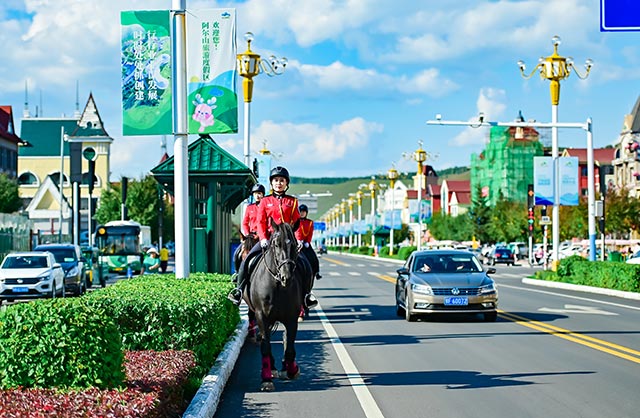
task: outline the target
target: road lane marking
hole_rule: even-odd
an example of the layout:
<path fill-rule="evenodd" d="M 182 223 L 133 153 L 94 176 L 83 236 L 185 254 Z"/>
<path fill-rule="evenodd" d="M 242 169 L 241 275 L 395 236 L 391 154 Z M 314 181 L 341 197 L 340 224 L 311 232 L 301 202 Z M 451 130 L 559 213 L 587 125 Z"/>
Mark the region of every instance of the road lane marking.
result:
<path fill-rule="evenodd" d="M 602 315 L 617 316 L 618 314 L 593 307 L 587 306 L 564 304 L 564 309 L 550 308 L 543 307 L 538 309 L 538 311 L 545 312 L 564 314 L 574 313 L 583 314 L 595 314 Z"/>
<path fill-rule="evenodd" d="M 584 297 L 569 295 L 548 291 L 515 286 L 498 283 L 498 288 L 504 287 L 509 288 L 526 291 L 540 293 L 545 294 L 584 301 L 594 302 L 611 306 L 621 307 L 634 310 L 640 310 L 640 307 L 636 307 L 628 305 L 612 302 L 598 300 Z"/>
<path fill-rule="evenodd" d="M 635 363 L 640 364 L 640 351 L 635 350 L 630 348 L 575 332 L 538 321 L 533 320 L 514 314 L 499 310 L 500 317 L 514 322 L 519 325 L 523 326 L 555 336 L 575 343 L 583 345 L 602 352 L 610 354 L 619 358 L 625 359 Z"/>
<path fill-rule="evenodd" d="M 331 341 L 333 347 L 354 391 L 364 413 L 367 418 L 385 418 L 375 400 L 368 389 L 365 383 L 334 328 L 322 309 L 319 302 L 315 309 L 315 313 L 318 315 L 325 330 Z"/>
<path fill-rule="evenodd" d="M 396 280 L 396 279 L 390 276 L 376 272 L 368 272 L 368 274 L 375 277 L 395 284 Z"/>
<path fill-rule="evenodd" d="M 359 272 L 349 271 L 351 272 L 348 272 L 349 275 L 354 276 L 359 276 L 362 274 Z"/>
<path fill-rule="evenodd" d="M 350 267 L 350 264 L 331 258 L 328 258 L 326 257 L 322 259 L 338 265 L 346 267 Z"/>

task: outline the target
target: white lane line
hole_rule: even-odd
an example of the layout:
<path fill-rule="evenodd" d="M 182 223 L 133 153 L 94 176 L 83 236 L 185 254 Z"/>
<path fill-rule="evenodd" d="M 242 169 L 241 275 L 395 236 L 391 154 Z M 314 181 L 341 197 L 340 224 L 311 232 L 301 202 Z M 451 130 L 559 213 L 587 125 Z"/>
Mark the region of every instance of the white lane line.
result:
<path fill-rule="evenodd" d="M 359 276 L 362 274 L 358 272 L 354 272 L 352 271 L 347 273 L 352 276 Z"/>
<path fill-rule="evenodd" d="M 364 413 L 367 418 L 384 418 L 384 417 L 373 397 L 369 391 L 360 374 L 332 325 L 322 309 L 319 303 L 315 309 L 317 314 L 320 319 L 345 372 L 360 404 Z"/>
<path fill-rule="evenodd" d="M 532 289 L 509 285 L 502 284 L 498 283 L 498 289 L 502 287 L 510 288 L 520 290 L 533 292 L 545 294 L 567 298 L 598 303 L 613 306 L 631 309 L 634 310 L 640 310 L 640 307 L 636 307 L 612 302 L 604 301 L 583 297 L 562 294 L 549 291 L 540 290 L 536 289 Z"/>
<path fill-rule="evenodd" d="M 332 276 L 340 276 L 341 274 L 341 273 L 333 271 L 329 272 L 329 275 Z"/>

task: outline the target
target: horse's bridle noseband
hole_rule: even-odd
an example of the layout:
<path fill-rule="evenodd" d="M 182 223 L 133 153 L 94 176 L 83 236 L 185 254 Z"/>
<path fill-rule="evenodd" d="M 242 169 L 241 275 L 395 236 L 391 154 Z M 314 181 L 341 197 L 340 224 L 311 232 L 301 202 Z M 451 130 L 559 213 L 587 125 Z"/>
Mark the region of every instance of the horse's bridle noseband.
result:
<path fill-rule="evenodd" d="M 265 257 L 263 255 L 263 261 L 267 270 L 270 274 L 277 282 L 283 286 L 285 285 L 283 278 L 282 280 L 281 268 L 289 264 L 293 265 L 294 272 L 297 266 L 295 260 L 287 259 L 277 264 L 275 268 L 275 273 L 271 268 L 267 262 Z M 264 255 L 271 250 L 271 246 L 264 251 Z"/>

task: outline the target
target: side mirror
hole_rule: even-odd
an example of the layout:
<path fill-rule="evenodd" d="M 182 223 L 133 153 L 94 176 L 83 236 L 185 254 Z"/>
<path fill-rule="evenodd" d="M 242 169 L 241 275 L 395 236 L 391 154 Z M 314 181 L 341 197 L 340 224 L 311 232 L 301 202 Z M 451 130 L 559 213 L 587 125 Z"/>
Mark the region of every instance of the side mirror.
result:
<path fill-rule="evenodd" d="M 60 268 L 61 270 L 62 266 L 58 263 L 54 263 L 53 266 L 54 269 Z"/>
<path fill-rule="evenodd" d="M 491 267 L 486 270 L 487 275 L 488 274 L 492 274 L 496 273 L 496 269 L 492 267 Z"/>
<path fill-rule="evenodd" d="M 397 269 L 397 273 L 400 275 L 408 275 L 409 273 L 408 269 L 406 267 L 402 267 L 402 268 Z"/>

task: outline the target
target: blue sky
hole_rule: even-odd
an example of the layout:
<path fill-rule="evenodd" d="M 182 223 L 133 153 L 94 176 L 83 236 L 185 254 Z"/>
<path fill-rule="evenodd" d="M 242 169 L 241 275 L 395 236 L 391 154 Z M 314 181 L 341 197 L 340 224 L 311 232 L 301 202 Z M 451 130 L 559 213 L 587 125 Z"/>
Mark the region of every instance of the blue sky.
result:
<path fill-rule="evenodd" d="M 531 70 L 540 57 L 552 54 L 551 36 L 561 36 L 560 55 L 573 57 L 579 70 L 588 57 L 595 61 L 588 80 L 581 80 L 574 74 L 561 84 L 559 121 L 581 123 L 593 117 L 595 147 L 613 144 L 621 131 L 624 115 L 630 112 L 640 93 L 640 32 L 600 33 L 600 0 L 530 0 L 526 1 L 416 0 L 255 0 L 222 2 L 187 0 L 187 9 L 227 7 L 237 8 L 238 50 L 246 49 L 242 34 L 250 30 L 256 36 L 251 48 L 263 56 L 286 56 L 289 61 L 286 73 L 277 77 L 257 76 L 251 111 L 252 153 L 260 149 L 264 140 L 293 175 L 306 177 L 367 175 L 386 172 L 394 162 L 400 171 L 415 171 L 415 163 L 402 156 L 417 149 L 419 139 L 432 157 L 430 163 L 437 169 L 470 164 L 470 155 L 483 150 L 488 132 L 483 129 L 429 126 L 425 122 L 440 113 L 445 120 L 472 120 L 482 111 L 488 120 L 510 121 L 521 111 L 525 118 L 549 123 L 551 114 L 548 82 L 536 75 L 527 81 L 520 76 L 516 61 L 523 59 Z M 0 104 L 13 106 L 15 121 L 19 128 L 24 102 L 24 86 L 27 79 L 31 114 L 42 102 L 41 114 L 50 117 L 74 113 L 76 81 L 79 85 L 81 108 L 92 91 L 108 132 L 113 138 L 112 181 L 124 176 L 140 177 L 154 167 L 161 156 L 160 137 L 123 137 L 120 95 L 119 13 L 123 10 L 170 9 L 171 0 L 3 0 L 0 4 L 0 33 L 4 62 L 0 69 Z M 217 142 L 242 161 L 243 137 L 241 121 L 239 134 L 216 136 Z M 585 147 L 585 133 L 577 130 L 559 130 L 560 147 Z M 173 154 L 173 139 L 168 137 L 169 154 Z M 544 141 L 551 143 L 548 131 Z"/>

